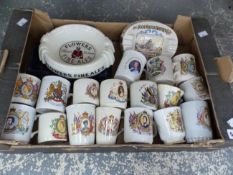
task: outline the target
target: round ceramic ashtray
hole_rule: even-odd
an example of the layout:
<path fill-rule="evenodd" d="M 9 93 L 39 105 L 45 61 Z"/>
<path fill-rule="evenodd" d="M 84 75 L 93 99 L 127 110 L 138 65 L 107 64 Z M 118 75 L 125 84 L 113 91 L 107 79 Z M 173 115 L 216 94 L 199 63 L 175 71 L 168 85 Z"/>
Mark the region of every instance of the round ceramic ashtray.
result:
<path fill-rule="evenodd" d="M 96 75 L 100 73 L 113 64 L 115 60 L 114 53 L 115 51 L 112 43 L 110 39 L 105 36 L 102 32 L 93 27 L 87 25 L 79 24 L 71 24 L 59 27 L 44 35 L 41 39 L 39 49 L 39 57 L 43 64 L 46 64 L 47 67 L 55 73 L 61 76 L 68 78 L 75 79 L 85 77 L 91 77 Z"/>
<path fill-rule="evenodd" d="M 178 46 L 178 39 L 176 33 L 168 26 L 164 24 L 154 21 L 139 21 L 128 25 L 123 31 L 121 36 L 122 38 L 122 46 L 124 51 L 133 49 L 143 53 L 148 59 L 153 57 L 162 55 L 166 56 L 171 57 L 175 54 Z"/>

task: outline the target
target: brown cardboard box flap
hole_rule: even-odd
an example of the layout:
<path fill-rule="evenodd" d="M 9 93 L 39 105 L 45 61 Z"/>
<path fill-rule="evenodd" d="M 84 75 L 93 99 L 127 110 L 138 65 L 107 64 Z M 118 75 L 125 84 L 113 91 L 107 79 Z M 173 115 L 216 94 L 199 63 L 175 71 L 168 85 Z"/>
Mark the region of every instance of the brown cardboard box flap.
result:
<path fill-rule="evenodd" d="M 222 80 L 226 82 L 231 83 L 233 82 L 233 62 L 230 56 L 225 56 L 221 57 L 215 58 L 218 68 L 219 74 Z"/>
<path fill-rule="evenodd" d="M 31 34 L 33 38 L 39 38 L 44 34 L 48 32 L 54 28 L 53 24 L 48 14 L 48 13 L 41 11 L 37 9 L 34 9 L 33 11 L 33 15 L 32 17 L 33 19 L 31 24 L 30 33 Z"/>
<path fill-rule="evenodd" d="M 192 26 L 191 17 L 184 16 L 178 15 L 176 20 L 174 24 L 174 29 L 177 35 L 179 43 L 179 45 L 183 45 L 191 43 L 194 37 L 193 36 L 194 31 L 193 30 Z"/>

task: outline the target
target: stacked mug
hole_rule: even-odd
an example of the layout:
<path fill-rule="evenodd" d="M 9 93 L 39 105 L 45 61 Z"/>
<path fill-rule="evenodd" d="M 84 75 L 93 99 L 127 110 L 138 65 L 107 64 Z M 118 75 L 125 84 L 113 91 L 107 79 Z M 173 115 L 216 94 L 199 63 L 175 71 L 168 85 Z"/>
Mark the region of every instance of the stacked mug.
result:
<path fill-rule="evenodd" d="M 125 109 L 126 109 L 127 105 L 128 97 L 128 92 L 127 85 L 126 81 L 118 79 L 109 79 L 102 81 L 100 87 L 100 107 L 96 107 L 96 118 L 97 116 L 96 124 L 97 122 L 96 129 L 96 143 L 99 144 L 115 144 L 116 142 L 117 137 L 121 132 L 120 130 L 118 133 L 121 117 L 121 111 Z"/>
<path fill-rule="evenodd" d="M 204 85 L 203 79 L 198 75 L 196 68 L 195 57 L 191 54 L 181 54 L 176 56 L 171 60 L 171 58 L 163 56 L 152 58 L 147 62 L 147 78 L 158 83 L 158 87 L 159 105 L 160 110 L 154 111 L 154 118 L 158 128 L 160 137 L 163 142 L 167 144 L 184 142 L 184 136 L 188 143 L 191 143 L 203 141 L 211 139 L 213 136 L 212 131 L 210 125 L 209 113 L 207 104 L 204 100 L 210 99 L 208 93 Z M 182 96 L 184 96 L 184 100 L 186 101 L 179 106 Z M 175 84 L 177 86 L 172 86 Z"/>
<path fill-rule="evenodd" d="M 42 80 L 40 90 L 40 92 L 38 88 L 37 96 L 39 92 L 39 94 L 36 106 L 36 109 L 34 109 L 34 115 L 33 123 L 37 118 L 39 119 L 38 126 L 38 130 L 32 133 L 30 132 L 28 135 L 28 143 L 30 138 L 36 134 L 38 134 L 38 143 L 59 142 L 57 143 L 68 142 L 68 133 L 69 135 L 69 141 L 71 145 L 81 145 L 94 144 L 95 138 L 95 105 L 99 105 L 99 84 L 96 80 L 85 78 L 87 79 L 80 79 L 75 81 L 74 85 L 73 94 L 69 94 L 70 88 L 70 82 L 64 78 L 57 76 L 45 76 Z M 73 104 L 67 107 L 67 101 L 70 96 L 73 96 Z M 20 84 L 17 80 L 16 87 Z M 14 93 L 17 94 L 17 87 Z M 16 137 L 12 140 L 19 140 Z M 10 119 L 7 119 L 8 123 L 10 122 Z M 38 115 L 35 115 L 37 111 Z M 36 98 L 34 103 L 36 103 Z M 32 130 L 32 124 L 31 127 Z"/>
<path fill-rule="evenodd" d="M 158 99 L 158 109 L 154 113 L 154 119 L 157 126 L 160 137 L 161 140 L 166 144 L 180 143 L 184 142 L 185 133 L 184 128 L 182 117 L 181 108 L 178 106 L 184 93 L 180 88 L 174 86 L 175 82 L 173 71 L 173 66 L 171 58 L 166 56 L 157 56 L 148 60 L 146 66 L 146 78 L 156 83 L 158 83 L 157 87 Z"/>
<path fill-rule="evenodd" d="M 205 100 L 209 100 L 210 98 L 207 89 L 203 80 L 201 76 L 198 76 L 198 73 L 196 69 L 195 57 L 191 54 L 185 53 L 186 54 L 181 54 L 174 57 L 173 56 L 174 74 L 174 78 L 176 83 L 184 92 L 184 98 L 185 102 L 181 104 L 181 108 L 183 116 L 184 124 L 186 135 L 186 141 L 189 143 L 199 142 L 209 140 L 213 138 L 213 132 L 211 128 L 209 113 L 208 104 Z"/>
<path fill-rule="evenodd" d="M 126 103 L 123 109 L 124 109 L 124 143 L 146 143 L 153 144 L 153 133 L 154 129 L 153 124 L 153 114 L 152 110 L 156 110 L 158 101 L 157 96 L 157 87 L 156 83 L 149 81 L 138 81 L 143 73 L 147 60 L 145 56 L 141 53 L 135 50 L 128 50 L 124 52 L 124 53 L 115 75 L 114 78 L 125 80 L 130 89 L 130 108 L 126 108 Z"/>
<path fill-rule="evenodd" d="M 89 78 L 82 78 L 84 79 L 79 79 L 74 82 L 73 89 L 73 104 L 67 107 L 66 107 L 68 131 L 69 135 L 69 141 L 71 145 L 91 145 L 95 143 L 96 121 L 96 108 L 99 104 L 99 82 L 93 79 Z"/>
<path fill-rule="evenodd" d="M 154 126 L 153 117 L 153 110 L 157 110 L 158 106 L 157 84 L 154 82 L 146 80 L 140 80 L 133 82 L 130 86 L 130 108 L 126 109 L 124 112 L 124 141 L 127 143 L 146 143 L 151 144 L 153 143 L 153 139 L 156 134 L 156 130 Z"/>
<path fill-rule="evenodd" d="M 171 58 L 165 56 L 155 57 L 147 61 L 144 55 L 136 51 L 129 50 L 125 52 L 114 77 L 125 80 L 130 87 L 130 107 L 124 111 L 124 141 L 127 143 L 147 143 L 152 144 L 154 136 L 156 135 L 156 128 L 153 119 L 155 119 L 161 139 L 166 143 L 173 143 L 184 142 L 184 138 L 185 134 L 183 124 L 180 107 L 178 107 L 179 102 L 184 93 L 182 90 L 172 85 L 174 82 L 172 63 Z M 139 80 L 143 70 L 146 65 L 146 75 L 148 80 Z"/>
<path fill-rule="evenodd" d="M 57 76 L 49 75 L 44 77 L 43 77 L 40 90 L 39 95 L 36 106 L 36 112 L 39 114 L 35 117 L 39 119 L 38 126 L 38 130 L 33 133 L 32 135 L 38 134 L 38 143 L 59 142 L 57 143 L 66 142 L 68 139 L 67 128 L 67 117 L 65 113 L 65 109 L 67 104 L 68 96 L 69 98 L 70 83 L 67 79 Z"/>
<path fill-rule="evenodd" d="M 41 80 L 35 76 L 23 73 L 19 73 L 17 78 L 15 87 L 12 99 L 12 102 L 9 109 L 8 114 L 4 128 L 1 135 L 1 138 L 7 140 L 12 140 L 25 144 L 29 143 L 30 140 L 33 127 L 34 121 L 36 118 L 36 111 L 34 107 L 36 103 L 37 100 L 40 87 Z"/>

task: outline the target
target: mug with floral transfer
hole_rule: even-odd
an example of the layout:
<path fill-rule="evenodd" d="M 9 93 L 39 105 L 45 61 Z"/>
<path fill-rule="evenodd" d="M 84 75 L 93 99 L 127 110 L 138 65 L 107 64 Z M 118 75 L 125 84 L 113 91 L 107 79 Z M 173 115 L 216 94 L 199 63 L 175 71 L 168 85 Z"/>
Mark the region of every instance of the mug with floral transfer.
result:
<path fill-rule="evenodd" d="M 187 53 L 184 54 L 182 54 L 176 55 L 176 56 L 172 58 L 173 63 L 173 67 L 174 79 L 176 84 L 179 84 L 192 78 L 198 75 L 196 67 L 195 59 L 194 55 Z"/>
<path fill-rule="evenodd" d="M 70 86 L 70 82 L 64 78 L 57 76 L 45 76 L 42 80 L 40 91 L 36 107 L 36 111 L 39 113 L 44 113 L 53 111 L 60 112 L 64 112 L 65 110 L 66 105 L 69 93 Z"/>
<path fill-rule="evenodd" d="M 95 105 L 99 105 L 99 82 L 93 79 L 89 78 L 81 78 L 83 79 L 79 79 L 74 82 L 73 93 L 73 104 L 86 103 L 94 104 Z"/>
<path fill-rule="evenodd" d="M 64 113 L 58 112 L 51 112 L 47 113 L 41 114 L 37 116 L 39 119 L 38 131 L 33 132 L 33 134 L 39 133 L 38 134 L 38 143 L 43 143 L 56 142 L 60 143 L 61 142 L 65 142 L 68 140 L 67 123 L 66 115 Z"/>
<path fill-rule="evenodd" d="M 126 82 L 124 80 L 114 79 L 109 79 L 102 81 L 100 85 L 100 106 L 110 107 L 114 107 L 122 109 L 124 109 L 127 107 L 127 103 L 128 91 Z"/>
<path fill-rule="evenodd" d="M 37 100 L 39 92 L 41 80 L 38 78 L 32 75 L 23 73 L 18 74 L 18 75 L 15 87 L 14 93 L 12 98 L 12 102 L 20 103 L 32 106 L 34 106 Z"/>
<path fill-rule="evenodd" d="M 209 108 L 208 110 L 208 105 L 206 101 L 197 100 L 195 101 L 189 101 L 182 104 L 181 103 L 181 108 L 184 122 L 184 126 L 186 133 L 186 139 L 188 143 L 199 142 L 209 140 L 213 138 L 213 132 L 211 126 Z"/>
<path fill-rule="evenodd" d="M 158 86 L 159 102 L 159 106 L 160 108 L 164 108 L 172 106 L 178 106 L 181 99 L 184 93 L 180 88 L 173 86 L 165 84 L 159 84 Z"/>
<path fill-rule="evenodd" d="M 182 143 L 186 141 L 184 140 L 185 136 L 185 132 L 184 127 L 181 110 L 180 107 L 170 107 L 162 109 L 161 109 L 154 112 L 154 119 L 158 129 L 159 135 L 161 140 L 166 144 Z"/>
<path fill-rule="evenodd" d="M 115 144 L 118 135 L 119 123 L 120 125 L 121 110 L 117 108 L 109 107 L 97 107 L 96 110 L 96 143 L 99 144 Z"/>
<path fill-rule="evenodd" d="M 129 108 L 124 111 L 124 142 L 127 143 L 145 143 L 152 144 L 153 142 L 153 114 L 152 110 L 146 108 L 138 107 L 131 107 L 133 108 Z"/>
<path fill-rule="evenodd" d="M 95 119 L 96 121 L 95 114 L 95 105 L 91 104 L 74 104 L 67 107 L 66 108 L 67 117 L 68 129 L 69 137 L 69 141 L 71 145 L 89 145 L 94 144 L 95 140 Z"/>
<path fill-rule="evenodd" d="M 179 86 L 184 92 L 184 97 L 185 101 L 201 100 L 205 100 L 210 99 L 210 97 L 206 86 L 205 85 L 203 80 L 202 77 L 195 77 L 191 79 L 184 82 Z"/>
<path fill-rule="evenodd" d="M 153 81 L 157 83 L 172 84 L 170 85 L 174 84 L 174 80 L 173 69 L 172 61 L 170 57 L 166 56 L 156 56 L 158 57 L 154 57 L 148 60 L 146 66 L 146 78 L 149 80 Z"/>
<path fill-rule="evenodd" d="M 157 84 L 154 82 L 147 80 L 142 80 L 134 82 L 130 86 L 130 106 L 133 107 L 144 107 L 149 109 L 156 110 L 158 107 L 159 102 L 158 97 L 158 93 Z"/>
<path fill-rule="evenodd" d="M 31 138 L 31 134 L 35 118 L 36 118 L 36 111 L 33 107 L 22 104 L 16 104 L 12 103 L 10 106 L 9 114 L 8 114 L 5 125 L 3 131 L 1 135 L 1 138 L 7 140 L 11 140 L 18 141 L 18 142 L 26 144 L 29 143 L 29 142 Z"/>

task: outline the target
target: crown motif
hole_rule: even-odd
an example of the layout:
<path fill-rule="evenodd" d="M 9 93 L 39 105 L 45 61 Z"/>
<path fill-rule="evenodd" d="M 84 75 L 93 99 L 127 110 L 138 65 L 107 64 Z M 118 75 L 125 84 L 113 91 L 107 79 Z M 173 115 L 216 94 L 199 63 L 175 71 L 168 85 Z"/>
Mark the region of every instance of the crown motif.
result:
<path fill-rule="evenodd" d="M 84 112 L 81 117 L 81 120 L 89 118 L 88 117 L 88 113 L 86 112 Z"/>
<path fill-rule="evenodd" d="M 84 117 L 88 117 L 88 113 L 86 112 L 84 112 L 83 115 Z"/>
<path fill-rule="evenodd" d="M 122 87 L 123 83 L 121 80 L 119 83 Z"/>
<path fill-rule="evenodd" d="M 65 119 L 65 116 L 64 115 L 60 115 L 60 119 Z"/>
<path fill-rule="evenodd" d="M 33 80 L 30 78 L 27 80 L 31 83 L 33 83 Z"/>
<path fill-rule="evenodd" d="M 16 108 L 14 107 L 12 108 L 10 108 L 10 114 L 12 112 L 16 112 Z"/>
<path fill-rule="evenodd" d="M 111 115 L 110 114 L 109 119 L 114 119 L 114 117 L 115 116 Z"/>

